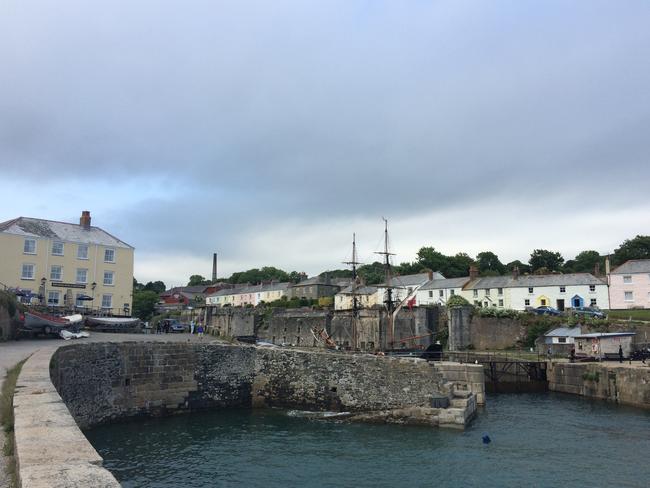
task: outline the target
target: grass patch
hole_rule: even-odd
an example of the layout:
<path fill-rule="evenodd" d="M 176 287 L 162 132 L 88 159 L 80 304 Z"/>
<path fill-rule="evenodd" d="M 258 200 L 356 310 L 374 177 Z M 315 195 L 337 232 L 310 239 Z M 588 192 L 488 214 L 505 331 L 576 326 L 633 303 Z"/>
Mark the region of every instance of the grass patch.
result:
<path fill-rule="evenodd" d="M 611 310 L 607 311 L 608 318 L 613 319 L 629 320 L 650 321 L 650 309 L 630 309 L 626 310 Z"/>
<path fill-rule="evenodd" d="M 17 486 L 17 482 L 15 469 L 14 448 L 14 437 L 13 433 L 14 429 L 13 397 L 18 377 L 25 360 L 23 360 L 11 369 L 7 371 L 7 375 L 2 385 L 0 396 L 0 426 L 1 424 L 4 440 L 4 445 L 2 454 L 7 458 L 7 473 L 12 481 L 12 486 Z"/>

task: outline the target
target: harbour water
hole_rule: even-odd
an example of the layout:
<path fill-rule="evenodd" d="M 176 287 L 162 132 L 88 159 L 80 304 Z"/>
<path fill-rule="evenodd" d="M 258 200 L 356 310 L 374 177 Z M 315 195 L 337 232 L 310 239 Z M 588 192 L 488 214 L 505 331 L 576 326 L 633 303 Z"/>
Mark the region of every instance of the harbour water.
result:
<path fill-rule="evenodd" d="M 405 426 L 352 424 L 306 418 L 294 412 L 271 410 L 249 411 L 225 410 L 159 419 L 138 420 L 90 429 L 85 433 L 105 460 L 104 464 L 126 488 L 217 487 L 485 487 L 563 486 L 592 488 L 601 486 L 650 487 L 650 412 L 553 393 L 532 394 L 492 395 L 473 423 L 464 431 Z M 488 445 L 481 440 L 486 433 L 492 439 Z"/>

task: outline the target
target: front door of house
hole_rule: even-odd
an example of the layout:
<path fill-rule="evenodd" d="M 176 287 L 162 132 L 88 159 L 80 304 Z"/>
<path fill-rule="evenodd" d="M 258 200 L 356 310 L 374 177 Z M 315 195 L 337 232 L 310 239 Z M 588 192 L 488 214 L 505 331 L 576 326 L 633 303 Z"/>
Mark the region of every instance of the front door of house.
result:
<path fill-rule="evenodd" d="M 565 303 L 564 299 L 557 299 L 557 309 L 560 311 L 564 311 L 565 309 Z"/>

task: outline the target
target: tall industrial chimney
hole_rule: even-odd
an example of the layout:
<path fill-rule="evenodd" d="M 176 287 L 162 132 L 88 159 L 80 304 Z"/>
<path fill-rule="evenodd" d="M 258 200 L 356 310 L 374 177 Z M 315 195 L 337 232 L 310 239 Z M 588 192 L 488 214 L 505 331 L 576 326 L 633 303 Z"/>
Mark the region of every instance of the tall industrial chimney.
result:
<path fill-rule="evenodd" d="M 86 211 L 82 211 L 82 214 L 80 218 L 80 226 L 87 230 L 90 229 L 91 220 L 90 211 L 84 210 Z"/>
<path fill-rule="evenodd" d="M 217 279 L 217 253 L 213 253 L 213 259 L 212 278 L 212 282 L 215 283 L 216 283 Z"/>

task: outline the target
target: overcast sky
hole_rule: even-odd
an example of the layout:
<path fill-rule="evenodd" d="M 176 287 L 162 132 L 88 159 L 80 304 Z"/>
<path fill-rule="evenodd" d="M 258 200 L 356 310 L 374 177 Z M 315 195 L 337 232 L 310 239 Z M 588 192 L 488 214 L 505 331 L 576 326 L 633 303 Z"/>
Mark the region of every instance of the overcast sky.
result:
<path fill-rule="evenodd" d="M 357 233 L 360 259 L 370 263 L 381 246 L 384 216 L 388 219 L 395 262 L 412 261 L 418 248 L 429 245 L 445 253 L 493 251 L 504 261 L 527 260 L 533 248 L 557 250 L 569 260 L 582 250 L 612 251 L 625 239 L 650 232 L 650 2 L 627 1 L 334 1 L 99 0 L 89 1 L 2 0 L 0 8 L 0 221 L 22 216 L 77 222 L 82 210 L 90 210 L 94 224 L 135 246 L 135 276 L 139 281 L 162 280 L 169 284 L 185 284 L 191 274 L 211 275 L 212 253 L 219 252 L 219 276 L 265 264 L 315 274 L 349 259 L 352 231 Z"/>

